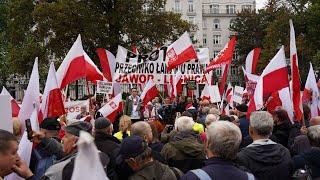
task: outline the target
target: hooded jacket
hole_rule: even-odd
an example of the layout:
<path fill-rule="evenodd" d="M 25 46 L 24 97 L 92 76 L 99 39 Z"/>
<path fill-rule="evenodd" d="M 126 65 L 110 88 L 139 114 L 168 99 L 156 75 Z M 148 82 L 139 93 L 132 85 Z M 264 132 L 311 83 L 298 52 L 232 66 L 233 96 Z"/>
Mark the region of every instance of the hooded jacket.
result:
<path fill-rule="evenodd" d="M 245 148 L 240 151 L 237 155 L 237 163 L 241 166 L 243 166 L 251 171 L 257 179 L 262 180 L 269 179 L 278 180 L 282 180 L 291 179 L 292 167 L 292 163 L 290 153 L 286 148 L 281 145 L 274 142 L 269 139 L 259 140 L 255 141 L 251 144 Z"/>
<path fill-rule="evenodd" d="M 177 167 L 179 169 L 185 173 L 189 170 L 194 169 L 201 168 L 205 159 L 204 145 L 201 143 L 199 138 L 196 133 L 190 132 L 178 132 L 172 139 L 171 141 L 164 146 L 161 152 L 161 155 L 165 158 L 168 163 L 169 166 Z"/>

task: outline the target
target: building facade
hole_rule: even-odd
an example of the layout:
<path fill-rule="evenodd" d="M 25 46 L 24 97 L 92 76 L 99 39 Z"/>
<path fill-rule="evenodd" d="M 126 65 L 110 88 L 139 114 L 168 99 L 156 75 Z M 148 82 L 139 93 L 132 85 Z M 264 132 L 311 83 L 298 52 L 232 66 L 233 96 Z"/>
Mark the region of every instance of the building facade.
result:
<path fill-rule="evenodd" d="M 165 7 L 165 11 L 171 11 L 182 14 L 182 19 L 186 20 L 193 24 L 197 26 L 197 29 L 191 31 L 190 33 L 193 39 L 196 42 L 195 47 L 204 47 L 209 48 L 210 58 L 214 58 L 216 56 L 229 40 L 230 36 L 234 35 L 235 33 L 229 30 L 230 25 L 236 17 L 236 13 L 241 11 L 245 9 L 255 10 L 256 4 L 255 0 L 167 0 Z M 228 79 L 231 83 L 237 83 L 239 80 L 238 76 L 239 68 L 235 66 L 231 66 L 229 74 Z M 215 72 L 218 77 L 221 75 L 221 69 L 217 68 Z M 234 60 L 238 59 L 236 51 L 234 55 Z"/>

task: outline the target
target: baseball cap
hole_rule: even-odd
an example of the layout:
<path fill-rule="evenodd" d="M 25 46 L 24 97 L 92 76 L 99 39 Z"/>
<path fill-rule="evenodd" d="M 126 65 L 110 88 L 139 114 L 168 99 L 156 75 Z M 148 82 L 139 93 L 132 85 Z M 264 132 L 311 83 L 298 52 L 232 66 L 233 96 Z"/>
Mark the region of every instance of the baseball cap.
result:
<path fill-rule="evenodd" d="M 133 135 L 134 136 L 130 136 L 124 139 L 123 139 L 121 144 L 119 153 L 121 157 L 124 161 L 124 159 L 134 158 L 141 154 L 142 153 L 146 150 L 148 146 L 146 142 L 139 136 Z"/>
<path fill-rule="evenodd" d="M 68 133 L 76 136 L 79 137 L 80 131 L 85 131 L 91 134 L 92 129 L 92 125 L 90 123 L 83 121 L 77 121 L 79 122 L 75 122 L 65 127 L 64 128 L 65 132 L 67 132 Z"/>
<path fill-rule="evenodd" d="M 52 130 L 60 130 L 61 126 L 59 122 L 58 122 L 56 118 L 46 118 L 41 122 L 40 127 L 41 129 Z"/>
<path fill-rule="evenodd" d="M 94 125 L 95 125 L 95 129 L 103 129 L 109 127 L 111 124 L 111 122 L 107 119 L 103 117 L 100 117 L 96 119 Z"/>

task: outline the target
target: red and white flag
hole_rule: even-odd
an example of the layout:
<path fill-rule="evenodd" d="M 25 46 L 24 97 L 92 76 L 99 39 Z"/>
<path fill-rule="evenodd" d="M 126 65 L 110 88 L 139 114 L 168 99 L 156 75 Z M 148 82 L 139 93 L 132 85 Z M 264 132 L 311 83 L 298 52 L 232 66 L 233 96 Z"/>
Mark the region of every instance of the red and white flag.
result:
<path fill-rule="evenodd" d="M 249 53 L 246 58 L 246 71 L 251 74 L 255 74 L 256 70 L 257 63 L 260 55 L 261 50 L 260 48 L 256 48 L 249 52 Z"/>
<path fill-rule="evenodd" d="M 294 116 L 291 97 L 289 86 L 278 91 L 273 92 L 266 102 L 265 105 L 267 109 L 271 114 L 275 111 L 277 107 L 281 107 L 288 112 L 287 113 L 287 114 L 289 118 L 292 123 L 294 122 Z"/>
<path fill-rule="evenodd" d="M 230 66 L 230 64 L 225 64 L 221 66 L 221 80 L 219 84 L 219 90 L 220 96 L 222 96 L 225 89 L 225 87 L 227 80 L 229 70 Z"/>
<path fill-rule="evenodd" d="M 249 73 L 242 67 L 243 72 L 244 74 L 244 78 L 246 83 L 246 87 L 244 91 L 246 92 L 249 98 L 252 98 L 253 97 L 257 82 L 258 82 L 259 76 Z"/>
<path fill-rule="evenodd" d="M 183 64 L 183 63 L 188 61 L 197 59 L 197 54 L 195 48 L 194 48 L 191 40 L 188 33 L 186 31 L 182 36 L 167 48 L 168 49 L 166 55 L 167 59 L 166 62 L 168 71 L 172 70 L 173 69 L 179 65 Z"/>
<path fill-rule="evenodd" d="M 216 68 L 222 66 L 220 65 L 231 64 L 235 47 L 237 40 L 236 41 L 236 36 L 233 36 L 232 38 L 219 53 L 214 59 L 213 58 L 207 67 L 206 66 L 205 72 L 208 72 Z"/>
<path fill-rule="evenodd" d="M 302 121 L 303 117 L 303 112 L 301 96 L 300 91 L 301 87 L 299 70 L 298 65 L 298 59 L 296 45 L 295 36 L 295 32 L 292 20 L 289 21 L 290 27 L 290 57 L 291 67 L 291 71 L 292 87 L 291 85 L 292 95 L 293 107 L 295 112 L 296 118 L 296 120 L 301 121 Z"/>
<path fill-rule="evenodd" d="M 59 87 L 57 82 L 56 73 L 53 61 L 50 65 L 50 66 L 47 78 L 46 84 L 42 98 L 41 110 L 44 118 L 51 118 L 59 116 L 65 114 L 65 110 L 61 91 Z"/>
<path fill-rule="evenodd" d="M 25 91 L 23 100 L 21 106 L 18 116 L 24 128 L 25 121 L 24 123 L 25 120 L 30 118 L 32 113 L 36 107 L 36 109 L 39 109 L 40 107 L 40 101 L 39 82 L 38 63 L 38 58 L 36 58 L 34 63 L 32 71 L 26 91 Z"/>
<path fill-rule="evenodd" d="M 108 118 L 111 122 L 114 122 L 119 111 L 120 113 L 123 109 L 122 96 L 122 94 L 120 93 L 117 95 L 102 107 L 102 108 L 98 110 L 103 116 L 104 117 Z"/>
<path fill-rule="evenodd" d="M 210 100 L 210 94 L 209 89 L 210 91 L 209 86 L 211 85 L 205 84 L 204 89 L 202 90 L 200 98 L 203 100 L 205 99 Z"/>
<path fill-rule="evenodd" d="M 226 97 L 225 95 L 227 103 L 230 104 L 231 107 L 233 107 L 233 102 L 232 98 L 233 94 L 233 88 L 229 82 L 226 92 Z"/>
<path fill-rule="evenodd" d="M 2 92 L 1 91 L 0 95 L 10 95 L 11 105 L 12 113 L 12 117 L 17 117 L 19 113 L 20 109 L 20 107 L 16 100 L 12 97 L 5 87 L 3 87 Z"/>
<path fill-rule="evenodd" d="M 103 48 L 98 48 L 97 51 L 98 57 L 99 55 L 100 62 L 103 72 L 104 75 L 106 79 L 110 82 L 114 81 L 113 80 L 114 75 L 115 71 L 116 63 L 116 59 L 114 55 L 109 51 Z"/>
<path fill-rule="evenodd" d="M 102 80 L 104 79 L 103 75 L 86 53 L 84 52 L 81 39 L 81 38 L 80 34 L 77 39 L 71 48 L 58 69 L 56 74 L 59 87 L 61 89 L 65 87 L 69 84 L 79 79 L 84 77 L 89 81 L 96 82 L 96 80 Z"/>
<path fill-rule="evenodd" d="M 302 99 L 304 103 L 308 103 L 310 106 L 311 113 L 311 117 L 314 117 L 319 115 L 320 106 L 319 97 L 319 90 L 317 86 L 317 82 L 315 76 L 315 75 L 312 64 L 310 62 L 310 68 L 305 86 L 305 90 L 304 88 Z"/>
<path fill-rule="evenodd" d="M 288 71 L 287 68 L 285 57 L 284 47 L 282 45 L 282 47 L 269 63 L 264 70 L 258 80 L 254 94 L 254 98 L 250 100 L 254 100 L 255 108 L 256 110 L 261 109 L 264 105 L 263 101 L 264 97 L 266 97 L 270 96 L 272 92 L 278 91 L 286 87 L 289 87 Z"/>
<path fill-rule="evenodd" d="M 183 83 L 182 76 L 182 72 L 181 74 L 180 70 L 178 70 L 173 79 L 173 93 L 174 97 L 176 97 L 182 93 L 183 89 L 183 88 L 182 81 Z"/>
<path fill-rule="evenodd" d="M 150 101 L 159 95 L 159 93 L 158 89 L 157 89 L 155 84 L 152 79 L 150 79 L 144 88 L 144 89 L 140 96 L 142 102 L 145 107 L 149 101 Z"/>

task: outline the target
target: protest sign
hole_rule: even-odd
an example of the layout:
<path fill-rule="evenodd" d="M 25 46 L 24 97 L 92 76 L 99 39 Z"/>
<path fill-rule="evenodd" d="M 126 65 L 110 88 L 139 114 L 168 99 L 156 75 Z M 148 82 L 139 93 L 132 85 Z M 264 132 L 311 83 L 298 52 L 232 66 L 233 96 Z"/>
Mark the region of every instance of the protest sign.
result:
<path fill-rule="evenodd" d="M 221 98 L 218 86 L 216 85 L 210 85 L 209 88 L 210 99 L 211 103 L 214 103 L 221 102 Z"/>
<path fill-rule="evenodd" d="M 82 101 L 72 101 L 66 102 L 64 103 L 65 109 L 65 110 L 67 113 L 67 119 L 75 119 L 77 115 L 81 113 L 81 107 L 86 107 L 86 111 L 89 112 L 89 100 L 86 100 Z"/>
<path fill-rule="evenodd" d="M 98 81 L 97 84 L 97 93 L 110 94 L 112 94 L 112 84 L 111 82 L 103 81 Z"/>
<path fill-rule="evenodd" d="M 240 104 L 242 103 L 242 99 L 244 88 L 239 86 L 235 86 L 234 91 L 234 93 L 232 97 L 233 101 Z"/>

